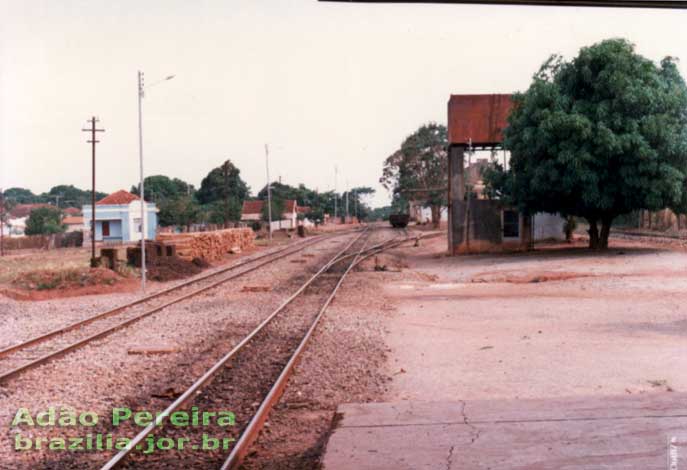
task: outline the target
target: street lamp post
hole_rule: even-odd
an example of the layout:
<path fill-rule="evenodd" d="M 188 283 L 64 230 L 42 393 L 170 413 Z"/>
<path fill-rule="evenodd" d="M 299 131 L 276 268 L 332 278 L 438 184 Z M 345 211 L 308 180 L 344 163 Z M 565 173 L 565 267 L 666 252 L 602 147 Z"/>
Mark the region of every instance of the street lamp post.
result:
<path fill-rule="evenodd" d="M 142 112 L 142 100 L 145 95 L 144 78 L 144 73 L 138 70 L 138 116 L 139 138 L 139 158 L 140 180 L 139 188 L 141 219 L 140 227 L 141 237 L 141 287 L 143 292 L 145 292 L 146 280 L 146 258 L 145 249 L 146 227 L 144 188 L 143 150 Z M 149 88 L 163 81 L 171 80 L 175 75 L 170 75 L 159 81 L 152 84 Z"/>
<path fill-rule="evenodd" d="M 269 151 L 268 144 L 265 144 L 266 169 L 267 184 L 268 204 L 268 223 L 269 243 L 273 242 L 272 241 L 272 213 L 271 185 L 269 173 Z"/>

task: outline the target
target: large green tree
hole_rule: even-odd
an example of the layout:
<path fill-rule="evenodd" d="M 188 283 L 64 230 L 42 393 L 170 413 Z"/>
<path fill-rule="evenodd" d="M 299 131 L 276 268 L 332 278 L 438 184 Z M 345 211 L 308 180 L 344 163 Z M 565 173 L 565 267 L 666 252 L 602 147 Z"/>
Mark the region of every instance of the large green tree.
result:
<path fill-rule="evenodd" d="M 392 191 L 395 199 L 420 201 L 424 205 L 430 206 L 432 211 L 432 220 L 435 226 L 439 225 L 441 208 L 446 205 L 447 169 L 447 131 L 445 126 L 433 122 L 422 126 L 402 142 L 401 147 L 385 160 L 380 181 L 385 188 Z"/>
<path fill-rule="evenodd" d="M 240 170 L 228 159 L 224 164 L 210 171 L 206 177 L 201 181 L 201 185 L 196 194 L 198 201 L 202 204 L 208 204 L 219 201 L 223 201 L 226 196 L 237 201 L 240 205 L 249 196 L 249 186 L 240 178 Z"/>
<path fill-rule="evenodd" d="M 166 199 L 158 203 L 159 211 L 158 216 L 159 224 L 163 226 L 188 226 L 201 220 L 202 216 L 201 211 L 201 207 L 192 196 L 183 195 L 175 198 Z"/>
<path fill-rule="evenodd" d="M 43 207 L 32 210 L 26 222 L 25 235 L 43 235 L 64 232 L 66 227 L 62 224 L 62 214 L 60 210 L 56 208 Z"/>
<path fill-rule="evenodd" d="M 606 248 L 612 222 L 617 216 L 639 209 L 656 210 L 667 207 L 684 208 L 687 167 L 687 88 L 672 58 L 666 58 L 657 64 L 637 54 L 632 44 L 622 39 L 610 39 L 581 49 L 577 57 L 568 62 L 555 55 L 544 63 L 526 92 L 515 95 L 515 106 L 505 133 L 505 146 L 511 153 L 509 174 L 501 179 L 501 192 L 505 193 L 528 214 L 542 211 L 582 217 L 589 221 L 590 248 Z"/>
<path fill-rule="evenodd" d="M 249 186 L 240 178 L 240 171 L 230 160 L 226 160 L 222 165 L 210 171 L 202 181 L 199 189 L 195 194 L 197 201 L 203 205 L 211 223 L 226 223 L 239 220 L 241 215 L 241 208 L 243 201 L 249 197 Z"/>
<path fill-rule="evenodd" d="M 195 191 L 193 186 L 178 178 L 170 178 L 164 175 L 153 175 L 145 178 L 144 185 L 145 198 L 147 201 L 158 202 L 169 200 L 175 200 L 185 196 L 192 195 Z M 131 194 L 139 195 L 139 185 L 137 184 L 131 186 Z"/>

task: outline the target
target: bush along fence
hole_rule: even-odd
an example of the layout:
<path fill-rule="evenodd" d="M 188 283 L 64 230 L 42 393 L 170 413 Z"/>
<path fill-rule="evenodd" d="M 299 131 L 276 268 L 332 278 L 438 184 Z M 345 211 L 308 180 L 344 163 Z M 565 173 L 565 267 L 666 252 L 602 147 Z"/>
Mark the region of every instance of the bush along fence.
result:
<path fill-rule="evenodd" d="M 18 237 L 4 237 L 3 244 L 3 249 L 8 250 L 35 249 L 43 249 L 45 250 L 72 247 L 83 247 L 83 233 L 78 231 L 76 232 L 61 233 L 48 235 L 37 235 Z"/>

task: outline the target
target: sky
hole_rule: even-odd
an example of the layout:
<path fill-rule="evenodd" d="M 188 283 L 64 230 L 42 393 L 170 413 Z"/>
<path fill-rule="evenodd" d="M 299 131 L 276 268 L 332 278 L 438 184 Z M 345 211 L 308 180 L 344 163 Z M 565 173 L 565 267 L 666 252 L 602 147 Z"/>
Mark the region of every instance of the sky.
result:
<path fill-rule="evenodd" d="M 269 145 L 270 177 L 292 185 L 303 184 L 321 191 L 369 185 L 378 191 L 370 201 L 374 207 L 389 203 L 389 193 L 378 183 L 384 160 L 420 125 L 431 121 L 446 124 L 446 106 L 450 93 L 507 93 L 526 89 L 541 63 L 553 52 L 572 58 L 580 48 L 610 37 L 624 37 L 636 44 L 638 53 L 657 61 L 668 55 L 684 59 L 678 66 L 687 77 L 687 10 L 663 10 L 473 5 L 320 3 L 313 0 L 193 0 L 86 0 L 0 0 L 0 187 L 26 187 L 38 193 L 62 183 L 90 189 L 91 151 L 84 129 L 90 116 L 97 116 L 103 129 L 97 149 L 97 189 L 104 192 L 130 188 L 139 178 L 137 102 L 137 70 L 143 70 L 148 86 L 173 73 L 175 78 L 149 87 L 143 102 L 144 174 L 163 174 L 199 185 L 203 177 L 229 157 L 255 194 L 265 183 L 265 144 Z"/>

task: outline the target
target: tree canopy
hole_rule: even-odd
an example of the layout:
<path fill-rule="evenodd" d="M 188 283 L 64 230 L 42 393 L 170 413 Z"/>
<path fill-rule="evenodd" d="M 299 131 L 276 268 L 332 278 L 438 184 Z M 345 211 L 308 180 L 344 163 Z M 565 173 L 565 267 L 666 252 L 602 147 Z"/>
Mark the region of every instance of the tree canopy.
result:
<path fill-rule="evenodd" d="M 170 178 L 164 175 L 147 176 L 144 180 L 144 189 L 145 195 L 144 199 L 155 203 L 171 199 L 177 199 L 183 196 L 187 196 L 193 194 L 195 190 L 193 186 L 178 178 Z M 131 186 L 131 194 L 139 195 L 139 185 L 137 184 Z"/>
<path fill-rule="evenodd" d="M 16 204 L 24 204 L 35 203 L 39 202 L 39 197 L 30 190 L 25 188 L 15 187 L 6 189 L 3 193 L 4 197 L 7 201 L 11 201 Z"/>
<path fill-rule="evenodd" d="M 195 194 L 197 201 L 209 210 L 209 218 L 211 223 L 223 223 L 240 219 L 242 203 L 249 195 L 249 186 L 240 178 L 240 171 L 230 160 L 226 160 L 222 165 L 211 170 L 201 182 L 200 188 Z"/>
<path fill-rule="evenodd" d="M 447 169 L 447 130 L 445 126 L 433 122 L 422 126 L 404 140 L 399 148 L 384 161 L 383 173 L 380 182 L 388 190 L 392 190 L 393 198 L 397 201 L 404 201 L 415 200 L 432 207 L 432 220 L 436 226 L 439 222 L 441 207 L 446 205 Z"/>
<path fill-rule="evenodd" d="M 308 188 L 304 184 L 300 184 L 296 187 L 274 181 L 271 185 L 271 192 L 273 200 L 278 199 L 282 201 L 296 200 L 299 207 L 309 206 L 311 210 L 306 216 L 311 220 L 320 223 L 324 220 L 324 214 L 335 215 L 335 198 L 337 198 L 338 209 L 336 213 L 340 216 L 345 215 L 345 204 L 347 193 L 339 194 L 332 191 L 322 192 Z M 348 195 L 349 199 L 349 215 L 357 216 L 361 219 L 365 219 L 371 210 L 367 202 L 367 197 L 373 195 L 375 190 L 369 187 L 357 187 L 351 189 Z M 258 199 L 267 200 L 267 188 L 265 185 L 257 194 Z"/>
<path fill-rule="evenodd" d="M 3 193 L 6 199 L 16 204 L 48 203 L 57 204 L 62 208 L 71 207 L 81 208 L 85 204 L 91 204 L 91 191 L 78 188 L 73 185 L 59 185 L 52 187 L 49 191 L 37 195 L 30 190 L 25 188 L 15 187 L 7 189 Z M 108 195 L 105 193 L 96 191 L 96 199 L 101 199 Z"/>
<path fill-rule="evenodd" d="M 226 191 L 230 199 L 234 199 L 238 201 L 239 205 L 249 196 L 249 189 L 247 185 L 240 177 L 240 171 L 229 159 L 224 164 L 211 170 L 208 174 L 202 181 L 196 196 L 198 200 L 201 204 L 207 204 L 219 201 L 224 200 Z M 225 181 L 225 164 L 226 166 L 227 180 Z"/>
<path fill-rule="evenodd" d="M 43 207 L 32 210 L 26 222 L 25 235 L 43 235 L 64 232 L 66 228 L 62 223 L 62 214 L 59 209 L 46 207 Z"/>
<path fill-rule="evenodd" d="M 504 144 L 511 153 L 509 175 L 499 175 L 498 167 L 487 179 L 493 190 L 507 196 L 526 213 L 545 212 L 584 217 L 590 224 L 590 248 L 606 248 L 613 218 L 637 209 L 657 210 L 670 206 L 684 213 L 687 166 L 687 89 L 673 59 L 668 57 L 657 64 L 637 54 L 632 44 L 622 39 L 610 39 L 581 49 L 577 57 L 569 61 L 554 55 L 544 63 L 526 92 L 514 95 L 515 107 L 509 118 Z"/>

